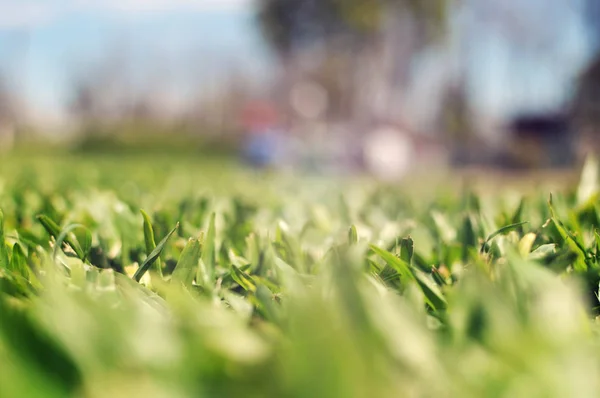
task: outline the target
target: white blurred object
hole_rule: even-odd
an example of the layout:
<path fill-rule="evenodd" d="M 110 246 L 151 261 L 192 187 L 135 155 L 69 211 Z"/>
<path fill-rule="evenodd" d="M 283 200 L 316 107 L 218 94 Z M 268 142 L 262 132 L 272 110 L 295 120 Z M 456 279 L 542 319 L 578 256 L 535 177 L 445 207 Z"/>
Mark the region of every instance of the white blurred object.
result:
<path fill-rule="evenodd" d="M 389 127 L 383 127 L 375 130 L 367 135 L 364 145 L 364 159 L 369 171 L 379 178 L 389 180 L 400 178 L 410 170 L 412 162 L 414 161 L 415 147 L 411 139 L 407 133 L 395 128 Z"/>
<path fill-rule="evenodd" d="M 303 82 L 295 85 L 291 92 L 290 98 L 291 104 L 295 112 L 300 116 L 306 119 L 317 119 L 326 112 L 329 102 L 328 94 L 325 88 L 319 84 L 312 82 Z"/>

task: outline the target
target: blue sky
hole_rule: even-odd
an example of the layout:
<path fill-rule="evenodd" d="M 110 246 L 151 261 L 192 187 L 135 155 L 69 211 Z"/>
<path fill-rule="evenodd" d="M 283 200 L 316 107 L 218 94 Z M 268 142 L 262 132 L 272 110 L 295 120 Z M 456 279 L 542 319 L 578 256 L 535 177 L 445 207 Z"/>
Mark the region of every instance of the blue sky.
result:
<path fill-rule="evenodd" d="M 0 69 L 10 76 L 18 90 L 40 114 L 55 114 L 63 107 L 69 92 L 69 76 L 82 71 L 107 55 L 119 51 L 126 54 L 140 85 L 161 84 L 184 96 L 201 87 L 209 87 L 232 65 L 259 74 L 268 70 L 267 52 L 253 22 L 252 0 L 0 0 Z M 463 0 L 468 10 L 460 19 L 464 63 L 469 73 L 469 86 L 476 106 L 485 112 L 495 115 L 507 115 L 519 109 L 550 109 L 558 106 L 569 94 L 571 79 L 589 57 L 590 47 L 584 23 L 583 0 Z M 521 40 L 520 34 L 530 34 L 538 40 Z"/>
<path fill-rule="evenodd" d="M 464 50 L 467 66 L 471 76 L 470 81 L 474 102 L 482 105 L 493 114 L 508 115 L 524 111 L 540 111 L 557 109 L 572 94 L 574 78 L 592 55 L 592 41 L 586 19 L 585 0 L 465 0 L 471 6 L 461 21 L 464 35 L 471 38 L 465 41 Z"/>
<path fill-rule="evenodd" d="M 55 1 L 25 1 L 0 0 L 0 66 L 35 108 L 44 113 L 57 113 L 68 97 L 70 76 L 79 74 L 112 54 L 125 54 L 141 84 L 162 84 L 168 86 L 180 95 L 190 94 L 194 87 L 219 78 L 228 66 L 239 65 L 253 73 L 259 73 L 265 69 L 267 51 L 253 22 L 253 13 L 250 2 L 245 0 L 153 0 Z"/>

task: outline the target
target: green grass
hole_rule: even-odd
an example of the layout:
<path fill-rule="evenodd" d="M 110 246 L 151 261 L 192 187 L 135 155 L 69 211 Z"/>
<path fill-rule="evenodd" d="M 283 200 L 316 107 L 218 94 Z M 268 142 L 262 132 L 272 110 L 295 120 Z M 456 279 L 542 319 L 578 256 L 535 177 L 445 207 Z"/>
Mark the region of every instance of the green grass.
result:
<path fill-rule="evenodd" d="M 527 187 L 498 184 L 469 184 L 443 176 L 416 175 L 401 184 L 380 184 L 365 178 L 331 180 L 325 177 L 254 173 L 231 164 L 188 157 L 154 156 L 89 156 L 8 157 L 0 160 L 0 354 L 0 397 L 450 397 L 596 397 L 600 395 L 600 342 L 598 289 L 600 280 L 600 213 L 598 164 L 590 159 L 579 181 L 536 181 Z"/>

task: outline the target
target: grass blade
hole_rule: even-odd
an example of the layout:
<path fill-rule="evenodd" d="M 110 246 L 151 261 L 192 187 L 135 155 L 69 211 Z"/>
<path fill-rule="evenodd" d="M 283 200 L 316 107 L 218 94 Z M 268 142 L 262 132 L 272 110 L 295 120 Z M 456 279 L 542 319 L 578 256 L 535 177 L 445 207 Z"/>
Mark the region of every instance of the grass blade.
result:
<path fill-rule="evenodd" d="M 54 238 L 57 242 L 56 246 L 60 247 L 64 243 L 68 245 L 76 254 L 78 258 L 82 259 L 85 257 L 83 251 L 83 250 L 77 242 L 73 240 L 71 236 L 67 233 L 64 237 L 61 238 L 60 243 L 58 242 L 61 235 L 61 229 L 52 219 L 45 215 L 38 215 L 37 218 L 49 235 Z"/>
<path fill-rule="evenodd" d="M 0 212 L 0 269 L 9 269 L 9 260 L 8 249 L 5 242 L 4 223 L 4 215 L 1 209 Z"/>
<path fill-rule="evenodd" d="M 146 255 L 150 255 L 156 247 L 155 239 L 154 234 L 152 223 L 149 216 L 144 210 L 140 210 L 143 218 L 143 226 Z M 154 268 L 158 275 L 162 278 L 162 266 L 160 258 L 155 261 Z"/>
<path fill-rule="evenodd" d="M 407 278 L 411 280 L 416 280 L 411 270 L 409 265 L 403 260 L 397 257 L 391 253 L 374 245 L 370 245 L 371 250 L 377 254 L 381 258 L 402 277 Z"/>
<path fill-rule="evenodd" d="M 405 238 L 401 239 L 400 244 L 400 257 L 404 262 L 410 266 L 411 264 L 412 266 L 412 260 L 414 252 L 414 243 L 412 239 L 413 238 L 407 237 L 409 238 Z"/>
<path fill-rule="evenodd" d="M 426 303 L 434 310 L 440 310 L 446 308 L 447 303 L 439 287 L 433 281 L 429 279 L 427 275 L 419 270 L 415 269 L 408 264 L 402 259 L 395 256 L 391 253 L 375 246 L 371 245 L 371 249 L 385 261 L 392 268 L 402 277 L 406 278 L 410 284 L 410 282 L 416 282 L 420 289 L 424 297 Z"/>
<path fill-rule="evenodd" d="M 145 260 L 134 274 L 133 278 L 136 282 L 140 282 L 141 279 L 145 273 L 149 270 L 153 263 L 157 260 L 169 239 L 176 232 L 179 227 L 179 222 L 159 243 L 156 247 Z"/>
<path fill-rule="evenodd" d="M 19 274 L 26 278 L 30 277 L 29 276 L 29 270 L 27 264 L 27 260 L 23 250 L 19 243 L 15 243 L 13 247 L 12 255 L 10 263 L 10 269 L 14 272 Z"/>
<path fill-rule="evenodd" d="M 215 223 L 216 217 L 216 213 L 212 213 L 210 217 L 209 226 L 202 245 L 202 249 L 201 258 L 208 274 L 208 276 L 211 281 L 214 279 L 214 275 L 216 252 L 216 227 Z"/>
<path fill-rule="evenodd" d="M 563 241 L 565 242 L 571 251 L 577 255 L 577 258 L 573 264 L 575 269 L 579 271 L 584 271 L 588 269 L 587 258 L 587 254 L 586 250 L 581 243 L 568 229 L 563 222 L 558 219 L 554 207 L 552 194 L 548 201 L 548 206 L 551 216 L 551 220 Z"/>
<path fill-rule="evenodd" d="M 358 235 L 357 230 L 355 225 L 352 225 L 349 230 L 348 233 L 348 241 L 350 245 L 353 245 L 358 243 Z"/>
<path fill-rule="evenodd" d="M 64 228 L 56 238 L 56 244 L 53 253 L 53 258 L 56 258 L 59 248 L 62 247 L 63 242 L 67 242 L 74 250 L 78 258 L 85 262 L 91 248 L 92 239 L 90 231 L 82 224 L 70 224 Z M 84 231 L 83 241 L 83 245 L 81 245 L 76 237 L 72 237 L 68 235 L 76 229 L 80 229 Z"/>
<path fill-rule="evenodd" d="M 201 254 L 201 245 L 199 239 L 190 239 L 186 245 L 180 256 L 171 278 L 171 283 L 179 284 L 185 286 L 191 286 L 196 273 Z"/>
<path fill-rule="evenodd" d="M 536 239 L 537 239 L 537 235 L 534 233 L 527 233 L 519 242 L 518 247 L 520 255 L 524 258 L 526 258 L 531 252 L 531 250 Z"/>
<path fill-rule="evenodd" d="M 254 292 L 256 291 L 256 287 L 252 280 L 252 277 L 240 269 L 236 266 L 232 264 L 231 269 L 232 269 L 231 276 L 235 282 L 241 286 L 245 291 Z"/>
<path fill-rule="evenodd" d="M 528 223 L 528 221 L 523 221 L 525 222 L 521 222 L 508 225 L 501 228 L 494 232 L 495 233 L 490 234 L 482 245 L 480 251 L 480 253 L 484 253 L 490 242 L 496 237 L 500 235 L 505 235 L 511 232 Z"/>
<path fill-rule="evenodd" d="M 554 244 L 545 244 L 540 246 L 529 254 L 528 257 L 529 259 L 534 260 L 542 259 L 552 254 L 556 253 L 556 245 Z"/>
<path fill-rule="evenodd" d="M 576 195 L 577 197 L 577 204 L 581 205 L 593 196 L 598 190 L 599 168 L 599 164 L 597 158 L 593 156 L 588 156 L 583 167 L 580 181 L 578 186 Z"/>
<path fill-rule="evenodd" d="M 447 302 L 439 286 L 424 273 L 422 271 L 414 269 L 413 272 L 416 279 L 423 293 L 426 303 L 435 311 L 444 310 L 447 306 Z"/>

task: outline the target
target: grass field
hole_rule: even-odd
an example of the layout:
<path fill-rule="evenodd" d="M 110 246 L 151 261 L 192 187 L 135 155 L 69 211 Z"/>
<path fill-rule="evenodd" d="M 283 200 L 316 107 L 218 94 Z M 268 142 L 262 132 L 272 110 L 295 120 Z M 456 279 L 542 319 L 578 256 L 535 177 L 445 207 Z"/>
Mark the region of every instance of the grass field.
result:
<path fill-rule="evenodd" d="M 600 213 L 598 164 L 591 159 L 580 174 L 550 175 L 516 180 L 485 174 L 460 176 L 417 174 L 398 184 L 381 184 L 365 178 L 334 178 L 254 172 L 226 162 L 166 156 L 78 156 L 3 157 L 0 167 L 0 397 L 600 397 L 600 340 L 598 291 L 600 279 Z"/>

